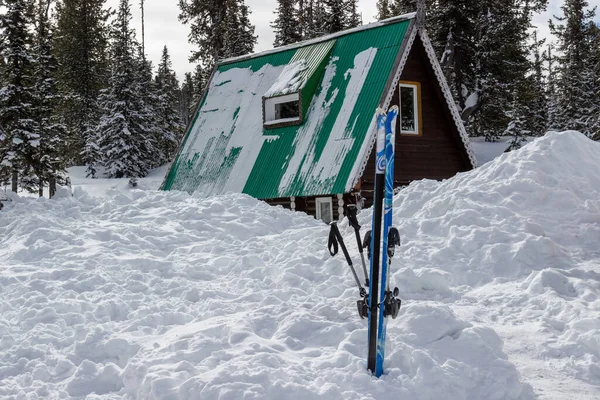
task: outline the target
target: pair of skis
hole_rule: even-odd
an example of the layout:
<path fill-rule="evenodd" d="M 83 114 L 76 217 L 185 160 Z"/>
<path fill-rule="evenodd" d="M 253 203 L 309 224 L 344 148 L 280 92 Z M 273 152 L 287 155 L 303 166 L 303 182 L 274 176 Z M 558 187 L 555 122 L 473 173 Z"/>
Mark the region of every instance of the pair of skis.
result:
<path fill-rule="evenodd" d="M 361 283 L 346 248 L 336 223 L 332 222 L 328 246 L 332 256 L 337 254 L 339 244 L 351 269 L 358 287 L 361 299 L 357 301 L 358 312 L 361 318 L 368 318 L 368 369 L 378 377 L 382 376 L 385 351 L 386 328 L 388 317 L 397 318 L 401 303 L 398 297 L 398 289 L 390 290 L 389 277 L 390 264 L 396 247 L 400 245 L 400 236 L 398 230 L 392 226 L 392 210 L 394 185 L 395 130 L 399 107 L 393 106 L 386 112 L 382 109 L 377 109 L 377 136 L 376 161 L 372 229 L 366 233 L 363 243 L 360 242 L 360 228 L 356 216 L 356 208 L 350 205 L 347 208 L 347 215 L 350 225 L 354 228 L 365 275 L 365 286 L 369 288 L 368 293 Z M 370 262 L 370 271 L 368 279 L 362 248 L 367 248 Z M 382 229 L 383 221 L 383 252 L 381 251 Z"/>
<path fill-rule="evenodd" d="M 397 297 L 399 293 L 398 288 L 390 291 L 389 275 L 390 265 L 395 251 L 395 247 L 400 245 L 400 236 L 398 230 L 392 226 L 392 212 L 394 188 L 395 131 L 398 114 L 398 106 L 393 106 L 386 112 L 382 109 L 377 109 L 377 137 L 375 178 L 372 229 L 370 248 L 370 256 L 369 319 L 368 342 L 368 369 L 378 377 L 382 376 L 385 351 L 386 330 L 388 317 L 397 318 L 401 302 Z M 383 221 L 383 249 L 380 248 L 382 219 Z M 380 270 L 380 252 L 381 254 L 381 282 L 379 282 Z"/>

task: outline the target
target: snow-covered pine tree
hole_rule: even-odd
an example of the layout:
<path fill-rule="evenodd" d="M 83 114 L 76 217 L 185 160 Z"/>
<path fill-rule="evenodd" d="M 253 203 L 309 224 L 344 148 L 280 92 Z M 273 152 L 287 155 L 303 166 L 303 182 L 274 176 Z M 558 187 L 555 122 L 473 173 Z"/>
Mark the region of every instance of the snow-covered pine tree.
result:
<path fill-rule="evenodd" d="M 257 41 L 257 37 L 254 33 L 256 28 L 250 22 L 249 18 L 250 10 L 248 6 L 244 4 L 244 0 L 226 0 L 226 14 L 225 25 L 226 27 L 224 35 L 223 48 L 221 55 L 222 58 L 226 58 L 235 57 L 251 53 Z"/>
<path fill-rule="evenodd" d="M 348 0 L 347 5 L 348 13 L 347 24 L 346 28 L 353 28 L 362 25 L 362 16 L 358 12 L 358 0 Z"/>
<path fill-rule="evenodd" d="M 4 132 L 0 139 L 0 168 L 4 170 L 4 175 L 11 173 L 11 188 L 15 193 L 20 185 L 30 191 L 37 190 L 36 177 L 32 167 L 32 161 L 36 152 L 36 148 L 39 144 L 39 137 L 35 132 L 32 107 L 33 103 L 32 80 L 33 62 L 34 58 L 31 52 L 31 37 L 29 31 L 32 16 L 28 11 L 28 0 L 5 0 L 6 12 L 0 21 L 3 34 L 3 44 L 0 55 L 5 61 L 4 69 L 2 73 L 2 87 L 0 87 L 0 125 Z"/>
<path fill-rule="evenodd" d="M 58 62 L 57 81 L 62 102 L 61 113 L 65 118 L 69 133 L 68 141 L 69 145 L 68 156 L 71 164 L 76 163 L 92 164 L 98 161 L 94 159 L 96 153 L 88 151 L 94 146 L 94 137 L 86 138 L 84 132 L 95 132 L 95 122 L 99 117 L 99 107 L 97 101 L 100 90 L 106 87 L 109 73 L 109 65 L 106 52 L 108 37 L 108 20 L 110 12 L 104 8 L 105 0 L 61 0 L 56 4 L 57 28 L 55 35 L 55 51 Z"/>
<path fill-rule="evenodd" d="M 271 24 L 271 26 L 274 30 L 275 34 L 274 47 L 279 47 L 298 42 L 302 40 L 299 10 L 297 8 L 297 0 L 278 0 L 278 6 L 275 12 L 276 18 Z"/>
<path fill-rule="evenodd" d="M 392 16 L 390 10 L 390 0 L 378 0 L 376 5 L 377 9 L 377 13 L 376 18 L 379 20 L 381 20 L 389 18 Z"/>
<path fill-rule="evenodd" d="M 252 52 L 257 39 L 254 33 L 254 27 L 250 22 L 248 18 L 250 11 L 243 0 L 179 0 L 180 13 L 179 18 L 184 24 L 190 24 L 189 42 L 197 47 L 190 57 L 190 62 L 200 62 L 205 70 L 210 71 L 215 63 L 223 58 L 243 55 Z"/>
<path fill-rule="evenodd" d="M 193 89 L 194 87 L 193 96 L 193 106 L 191 112 L 193 113 L 195 106 L 200 100 L 200 96 L 201 96 L 206 84 L 210 77 L 206 69 L 202 67 L 199 63 L 195 68 L 193 76 Z"/>
<path fill-rule="evenodd" d="M 584 97 L 583 101 L 585 108 L 581 110 L 584 126 L 586 127 L 584 133 L 590 137 L 598 139 L 600 131 L 600 29 L 595 22 L 591 22 L 586 31 L 588 53 L 586 57 L 584 70 L 582 76 L 584 88 Z"/>
<path fill-rule="evenodd" d="M 172 64 L 167 46 L 164 46 L 155 81 L 158 101 L 156 112 L 157 124 L 160 134 L 158 143 L 161 164 L 170 161 L 180 142 L 183 132 L 184 127 L 179 115 L 178 104 L 178 99 L 179 85 L 175 73 L 172 69 Z"/>
<path fill-rule="evenodd" d="M 558 108 L 560 102 L 558 93 L 556 89 L 557 75 L 557 70 L 555 60 L 553 53 L 553 45 L 549 43 L 547 50 L 544 54 L 544 59 L 547 63 L 546 71 L 547 79 L 547 85 L 548 107 L 547 111 L 548 117 L 548 131 L 559 131 L 561 124 Z"/>
<path fill-rule="evenodd" d="M 556 24 L 550 20 L 550 29 L 557 39 L 557 52 L 554 57 L 557 62 L 557 78 L 555 82 L 558 99 L 557 116 L 555 120 L 558 130 L 571 129 L 583 132 L 587 131 L 587 115 L 583 114 L 587 111 L 587 103 L 589 83 L 585 72 L 590 51 L 588 37 L 588 30 L 595 14 L 594 10 L 587 10 L 589 4 L 584 0 L 566 0 L 561 8 L 563 12 L 563 17 L 555 17 L 560 23 Z"/>
<path fill-rule="evenodd" d="M 105 175 L 109 178 L 120 178 L 125 177 L 136 178 L 145 176 L 151 166 L 149 161 L 153 155 L 154 145 L 153 132 L 148 119 L 148 109 L 143 98 L 144 87 L 140 82 L 140 61 L 138 57 L 138 50 L 139 46 L 135 38 L 135 33 L 130 27 L 131 14 L 129 0 L 120 0 L 117 16 L 112 26 L 110 56 L 112 61 L 109 87 L 103 91 L 100 97 L 102 112 L 96 133 L 101 153 L 103 157 L 102 163 L 105 169 Z"/>
<path fill-rule="evenodd" d="M 525 89 L 523 86 L 531 66 L 528 59 L 529 49 L 527 45 L 529 37 L 528 30 L 531 25 L 532 13 L 537 10 L 538 4 L 529 0 L 510 2 L 495 0 L 490 0 L 485 3 L 479 3 L 480 8 L 476 25 L 474 71 L 475 84 L 474 88 L 478 93 L 479 109 L 469 125 L 471 134 L 484 135 L 487 140 L 493 141 L 504 131 L 509 121 L 506 115 L 506 105 L 510 103 L 515 91 L 519 93 L 518 97 L 523 98 L 522 93 Z M 467 85 L 467 92 L 474 90 Z"/>
<path fill-rule="evenodd" d="M 144 125 L 147 129 L 147 138 L 144 144 L 144 150 L 141 154 L 145 164 L 150 168 L 154 168 L 164 164 L 164 157 L 160 153 L 160 148 L 158 144 L 162 136 L 162 132 L 159 121 L 159 110 L 161 106 L 157 86 L 153 78 L 153 63 L 143 55 L 140 44 L 136 42 L 137 51 L 136 64 L 136 81 L 139 87 L 138 106 L 140 119 L 144 121 Z"/>
<path fill-rule="evenodd" d="M 506 136 L 512 136 L 509 146 L 510 151 L 519 149 L 526 141 L 526 137 L 531 133 L 527 128 L 527 116 L 529 109 L 524 103 L 523 99 L 519 99 L 519 94 L 516 89 L 513 93 L 513 99 L 510 104 L 510 108 L 506 111 L 506 115 L 509 122 L 503 134 Z"/>
<path fill-rule="evenodd" d="M 345 0 L 324 0 L 323 5 L 324 3 L 325 8 L 324 13 L 325 11 L 325 24 L 327 33 L 333 33 L 341 31 L 347 28 L 349 24 L 348 15 L 347 4 Z"/>
<path fill-rule="evenodd" d="M 50 9 L 54 0 L 37 0 L 35 8 L 35 36 L 32 51 L 36 61 L 34 64 L 33 109 L 35 132 L 40 138 L 33 160 L 33 167 L 38 179 L 39 195 L 42 196 L 44 184 L 48 184 L 50 188 L 50 193 L 54 193 L 57 178 L 65 172 L 65 162 L 63 155 L 66 149 L 64 140 L 66 135 L 66 128 L 58 112 L 59 101 L 54 76 L 56 68 L 56 60 L 53 55 L 52 40 L 52 28 L 49 16 Z"/>
<path fill-rule="evenodd" d="M 537 31 L 533 31 L 532 38 L 532 43 L 530 47 L 530 51 L 533 55 L 533 59 L 531 63 L 531 71 L 525 83 L 526 96 L 527 100 L 526 103 L 529 109 L 527 115 L 527 128 L 532 136 L 542 136 L 547 132 L 548 126 L 548 102 L 544 72 L 544 61 L 542 51 L 542 47 L 546 39 L 538 40 Z"/>
<path fill-rule="evenodd" d="M 191 73 L 187 72 L 184 76 L 184 79 L 179 92 L 179 111 L 181 120 L 184 125 L 188 125 L 191 121 L 193 113 L 193 108 L 195 107 L 194 100 L 194 88 L 193 77 Z"/>

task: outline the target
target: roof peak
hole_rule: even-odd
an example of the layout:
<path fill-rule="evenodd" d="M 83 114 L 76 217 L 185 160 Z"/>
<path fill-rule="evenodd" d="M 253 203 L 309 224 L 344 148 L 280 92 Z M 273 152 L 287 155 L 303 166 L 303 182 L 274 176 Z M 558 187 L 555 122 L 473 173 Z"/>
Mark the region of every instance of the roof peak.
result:
<path fill-rule="evenodd" d="M 284 46 L 279 47 L 262 51 L 241 56 L 224 59 L 219 61 L 216 65 L 223 65 L 263 56 L 284 51 L 295 49 L 327 41 L 357 32 L 376 28 L 393 23 L 395 23 L 410 20 L 415 18 L 417 13 L 413 12 L 393 17 L 383 20 L 371 23 L 354 28 L 330 34 L 316 38 L 303 41 Z"/>

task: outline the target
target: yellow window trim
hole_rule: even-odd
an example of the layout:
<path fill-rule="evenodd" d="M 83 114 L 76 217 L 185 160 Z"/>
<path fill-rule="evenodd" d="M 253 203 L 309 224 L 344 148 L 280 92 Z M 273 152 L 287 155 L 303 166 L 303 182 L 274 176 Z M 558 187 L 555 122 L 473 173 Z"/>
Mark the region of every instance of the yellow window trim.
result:
<path fill-rule="evenodd" d="M 422 136 L 423 132 L 422 125 L 422 112 L 421 89 L 421 83 L 414 81 L 404 81 L 400 80 L 398 87 L 399 101 L 400 99 L 400 91 L 401 85 L 408 85 L 415 86 L 417 90 L 417 100 L 418 122 L 417 120 L 418 128 L 418 133 L 408 133 L 402 132 L 402 125 L 400 120 L 400 134 L 403 136 L 411 136 L 413 137 L 418 136 Z"/>

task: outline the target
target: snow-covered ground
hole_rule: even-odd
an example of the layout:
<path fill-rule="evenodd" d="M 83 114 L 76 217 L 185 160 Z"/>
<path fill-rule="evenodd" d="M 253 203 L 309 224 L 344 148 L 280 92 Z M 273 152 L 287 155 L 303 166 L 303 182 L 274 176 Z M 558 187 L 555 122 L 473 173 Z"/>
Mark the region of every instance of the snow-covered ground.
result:
<path fill-rule="evenodd" d="M 81 170 L 71 169 L 74 197 L 62 191 L 56 199 L 15 198 L 0 214 L 0 399 L 535 399 L 600 399 L 600 145 L 575 132 L 552 133 L 479 168 L 443 182 L 423 181 L 411 185 L 395 197 L 394 220 L 403 238 L 394 258 L 392 282 L 400 288 L 403 304 L 399 318 L 389 323 L 386 375 L 377 380 L 365 372 L 367 323 L 356 315 L 357 290 L 343 257 L 331 258 L 326 249 L 328 227 L 306 215 L 269 206 L 246 196 L 232 194 L 206 199 L 177 192 L 157 192 L 164 169 L 141 181 L 138 189 L 129 189 L 126 180 L 85 180 Z M 359 260 L 351 230 L 344 221 L 340 226 L 355 261 Z M 370 209 L 358 216 L 365 229 L 370 223 Z"/>

